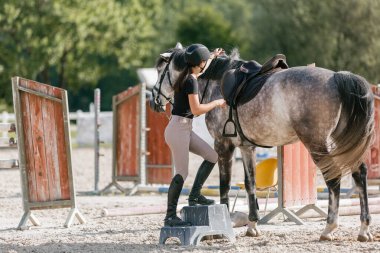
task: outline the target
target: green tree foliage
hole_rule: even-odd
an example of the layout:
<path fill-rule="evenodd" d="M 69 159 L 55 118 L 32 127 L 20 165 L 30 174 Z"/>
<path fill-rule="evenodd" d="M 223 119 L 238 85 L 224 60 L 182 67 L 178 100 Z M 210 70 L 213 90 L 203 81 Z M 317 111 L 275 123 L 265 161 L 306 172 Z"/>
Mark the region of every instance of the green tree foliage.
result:
<path fill-rule="evenodd" d="M 174 47 L 178 40 L 176 34 L 176 30 L 178 26 L 178 20 L 181 16 L 184 6 L 185 1 L 181 0 L 171 1 L 173 0 L 163 0 L 162 7 L 164 11 L 158 12 L 156 22 L 154 23 L 154 27 L 157 32 L 156 36 L 154 39 L 155 45 L 156 45 L 152 52 L 151 59 L 147 62 L 147 66 L 152 67 L 160 54 L 167 49 Z"/>
<path fill-rule="evenodd" d="M 253 18 L 252 11 L 254 6 L 252 0 L 242 0 L 238 1 L 234 0 L 226 0 L 222 1 L 218 0 L 207 0 L 208 5 L 213 7 L 215 9 L 213 11 L 223 16 L 223 20 L 231 27 L 230 35 L 233 39 L 232 40 L 232 44 L 227 46 L 223 46 L 228 52 L 233 48 L 238 48 L 241 54 L 248 59 L 252 59 L 253 55 L 252 48 L 252 23 Z M 198 5 L 202 8 L 202 4 L 206 1 L 199 1 Z M 219 41 L 221 39 L 217 38 L 212 38 L 216 41 Z M 202 33 L 206 31 L 197 31 Z M 215 47 L 221 47 L 220 45 Z"/>
<path fill-rule="evenodd" d="M 317 66 L 338 70 L 348 70 L 366 77 L 372 83 L 380 82 L 380 59 L 378 55 L 380 51 L 380 0 L 244 0 L 191 0 L 94 0 L 88 1 L 74 0 L 0 0 L 0 104 L 12 104 L 10 77 L 17 75 L 62 87 L 69 91 L 70 110 L 86 109 L 92 100 L 94 87 L 102 87 L 102 109 L 111 110 L 111 96 L 137 83 L 136 67 L 152 67 L 159 53 L 175 45 L 178 40 L 185 45 L 193 43 L 202 43 L 211 48 L 223 47 L 228 51 L 235 47 L 239 48 L 242 59 L 254 59 L 262 63 L 276 53 L 285 53 L 291 66 L 304 65 L 315 62 Z"/>
<path fill-rule="evenodd" d="M 250 47 L 250 38 L 249 34 L 246 30 L 250 23 L 251 17 L 249 11 L 251 6 L 250 1 L 240 0 L 242 1 L 234 1 L 228 0 L 224 1 L 212 0 L 206 2 L 197 0 L 198 1 L 184 1 L 182 4 L 181 14 L 178 20 L 176 28 L 176 39 L 186 45 L 187 45 L 197 42 L 204 44 L 209 47 L 212 48 L 222 47 L 227 50 L 231 50 L 233 48 L 239 48 L 243 54 L 249 55 Z"/>
<path fill-rule="evenodd" d="M 178 21 L 177 35 L 180 41 L 185 44 L 188 45 L 195 42 L 200 42 L 207 46 L 211 48 L 224 47 L 229 47 L 234 44 L 237 45 L 238 43 L 234 42 L 234 38 L 232 36 L 232 31 L 231 24 L 227 21 L 226 21 L 221 13 L 215 12 L 212 6 L 204 6 L 201 8 L 194 7 L 188 9 L 184 12 L 182 18 Z"/>
<path fill-rule="evenodd" d="M 290 0 L 286 1 L 264 0 L 255 0 L 254 16 L 252 26 L 255 39 L 252 47 L 257 59 L 263 61 L 276 53 L 285 53 L 289 63 L 294 66 L 315 62 L 317 66 L 338 70 L 348 70 L 362 75 L 370 81 L 375 82 L 380 80 L 380 74 L 378 70 L 380 66 L 380 61 L 378 57 L 380 36 L 380 1 L 376 0 L 371 1 L 349 0 L 324 1 L 312 0 Z"/>
<path fill-rule="evenodd" d="M 144 61 L 151 57 L 151 52 L 154 46 L 153 39 L 156 35 L 156 31 L 153 27 L 156 17 L 162 10 L 160 6 L 161 0 L 130 0 L 126 1 L 110 0 L 94 0 L 90 1 L 70 0 L 57 0 L 53 1 L 45 0 L 15 0 L 2 2 L 0 12 L 0 77 L 1 97 L 10 98 L 10 77 L 16 75 L 49 83 L 68 89 L 74 92 L 85 86 L 95 86 L 99 80 L 108 76 L 118 76 L 127 69 L 143 65 Z M 124 89 L 129 85 L 124 83 Z"/>

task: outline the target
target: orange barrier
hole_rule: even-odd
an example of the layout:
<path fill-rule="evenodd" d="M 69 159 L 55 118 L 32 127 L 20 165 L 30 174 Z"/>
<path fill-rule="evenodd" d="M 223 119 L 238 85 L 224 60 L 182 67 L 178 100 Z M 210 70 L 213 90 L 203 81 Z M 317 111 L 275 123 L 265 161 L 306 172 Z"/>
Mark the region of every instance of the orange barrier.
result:
<path fill-rule="evenodd" d="M 316 182 L 316 166 L 313 161 L 307 150 L 301 142 L 298 142 L 293 144 L 284 146 L 282 151 L 283 169 L 283 182 L 282 186 L 283 198 L 283 203 L 284 207 L 293 206 L 298 206 L 311 204 L 315 204 L 317 199 Z"/>
<path fill-rule="evenodd" d="M 328 215 L 323 210 L 316 205 L 317 201 L 316 172 L 316 167 L 311 158 L 307 150 L 301 142 L 297 142 L 289 145 L 278 147 L 277 153 L 278 165 L 278 176 L 279 180 L 278 185 L 278 207 L 265 216 L 260 221 L 260 223 L 266 223 L 280 213 L 285 214 L 289 220 L 294 222 L 297 224 L 303 224 L 303 221 L 298 217 L 310 209 L 314 210 L 321 216 L 325 217 Z M 289 208 L 292 207 L 303 207 L 294 213 Z"/>
<path fill-rule="evenodd" d="M 172 177 L 173 171 L 172 159 L 171 152 L 169 147 L 166 143 L 164 137 L 164 132 L 169 120 L 167 116 L 170 112 L 170 106 L 167 106 L 166 114 L 154 112 L 150 107 L 147 101 L 146 106 L 146 113 L 147 127 L 149 130 L 147 133 L 147 150 L 148 154 L 146 163 L 147 183 L 152 184 L 170 184 Z"/>
<path fill-rule="evenodd" d="M 377 180 L 379 182 L 376 184 L 380 184 L 380 153 L 379 155 L 380 149 L 380 98 L 379 94 L 375 95 L 375 102 L 374 100 L 375 108 L 375 136 L 373 145 L 371 147 L 370 154 L 366 162 L 368 169 L 368 177 L 369 181 Z"/>

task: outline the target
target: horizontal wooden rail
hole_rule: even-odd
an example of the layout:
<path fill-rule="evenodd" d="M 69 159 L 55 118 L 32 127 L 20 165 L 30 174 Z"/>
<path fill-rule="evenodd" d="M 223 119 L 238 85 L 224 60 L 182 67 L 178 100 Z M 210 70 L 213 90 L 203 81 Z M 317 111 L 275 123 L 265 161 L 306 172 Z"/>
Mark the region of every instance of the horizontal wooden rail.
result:
<path fill-rule="evenodd" d="M 0 169 L 9 169 L 18 168 L 19 164 L 18 166 L 18 160 L 16 159 L 7 159 L 9 160 L 0 159 Z"/>

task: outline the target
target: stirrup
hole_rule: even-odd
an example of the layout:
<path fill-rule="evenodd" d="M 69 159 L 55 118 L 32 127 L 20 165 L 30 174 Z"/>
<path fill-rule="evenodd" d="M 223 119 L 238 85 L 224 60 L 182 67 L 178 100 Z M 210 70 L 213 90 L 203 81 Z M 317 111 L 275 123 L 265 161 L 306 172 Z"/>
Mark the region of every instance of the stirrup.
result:
<path fill-rule="evenodd" d="M 224 125 L 222 135 L 224 137 L 237 137 L 237 129 L 235 121 L 233 119 L 233 113 L 232 115 L 233 106 L 231 105 L 229 109 L 229 116 L 227 120 Z M 232 124 L 233 128 L 233 133 L 228 133 L 226 132 L 227 128 L 227 126 L 229 123 Z"/>

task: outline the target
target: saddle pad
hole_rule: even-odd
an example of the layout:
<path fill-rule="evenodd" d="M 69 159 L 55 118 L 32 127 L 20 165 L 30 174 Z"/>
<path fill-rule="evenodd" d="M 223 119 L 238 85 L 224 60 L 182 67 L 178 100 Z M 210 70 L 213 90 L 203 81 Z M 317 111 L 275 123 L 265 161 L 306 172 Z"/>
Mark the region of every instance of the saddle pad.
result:
<path fill-rule="evenodd" d="M 229 106 L 234 105 L 241 105 L 246 103 L 254 98 L 258 93 L 264 85 L 267 79 L 274 73 L 284 69 L 279 68 L 275 68 L 263 74 L 251 76 L 247 77 L 245 73 L 237 70 L 230 70 L 225 73 L 222 79 L 221 86 L 222 95 L 226 101 Z M 235 87 L 243 82 L 245 77 L 248 79 L 244 86 L 239 93 L 237 97 L 235 102 L 233 101 L 237 87 Z"/>
<path fill-rule="evenodd" d="M 278 68 L 277 68 L 260 75 L 254 77 L 248 81 L 239 94 L 236 100 L 237 101 L 237 105 L 241 105 L 246 103 L 253 99 L 257 95 L 264 85 L 267 79 L 274 73 L 284 69 Z"/>
<path fill-rule="evenodd" d="M 243 78 L 243 73 L 239 74 L 238 76 L 238 71 L 234 69 L 227 71 L 223 76 L 221 82 L 221 90 L 222 94 L 228 105 L 231 105 L 235 92 L 236 88 L 236 84 L 241 83 L 241 82 Z"/>

